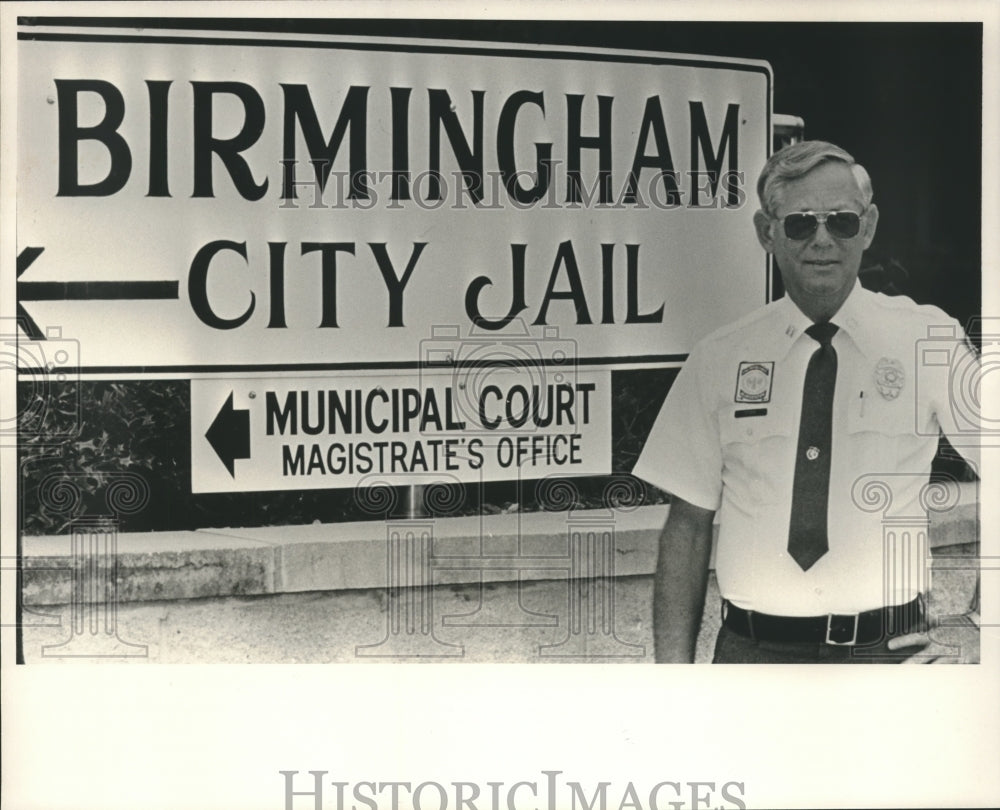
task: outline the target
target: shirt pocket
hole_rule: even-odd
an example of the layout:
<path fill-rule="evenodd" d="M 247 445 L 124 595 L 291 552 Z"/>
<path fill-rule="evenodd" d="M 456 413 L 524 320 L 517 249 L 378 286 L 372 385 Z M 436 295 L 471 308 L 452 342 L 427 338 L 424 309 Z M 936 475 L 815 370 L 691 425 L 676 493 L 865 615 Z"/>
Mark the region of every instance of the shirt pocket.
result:
<path fill-rule="evenodd" d="M 719 413 L 723 457 L 723 481 L 731 500 L 749 512 L 757 511 L 755 506 L 775 503 L 785 495 L 797 440 L 793 417 L 783 408 L 776 408 L 773 403 L 765 407 L 749 407 L 745 404 L 732 406 Z"/>
<path fill-rule="evenodd" d="M 917 419 L 924 416 L 916 412 L 916 401 L 911 397 L 888 399 L 872 389 L 864 391 L 864 395 L 851 404 L 847 417 L 848 449 L 852 461 L 868 473 L 891 473 L 897 470 L 904 447 L 914 437 Z"/>

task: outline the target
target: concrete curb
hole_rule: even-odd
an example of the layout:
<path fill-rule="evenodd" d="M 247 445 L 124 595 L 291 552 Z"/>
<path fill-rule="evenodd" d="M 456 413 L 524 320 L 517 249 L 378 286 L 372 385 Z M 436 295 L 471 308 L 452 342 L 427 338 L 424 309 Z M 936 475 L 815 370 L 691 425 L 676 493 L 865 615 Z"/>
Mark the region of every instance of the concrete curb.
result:
<path fill-rule="evenodd" d="M 74 534 L 23 538 L 23 602 L 27 605 L 65 605 L 72 601 L 74 575 L 86 547 L 99 564 L 114 566 L 118 603 L 362 589 L 417 585 L 519 581 L 651 574 L 655 566 L 657 541 L 669 508 L 662 505 L 643 507 L 630 511 L 590 510 L 577 512 L 523 513 L 406 521 L 377 521 L 299 526 L 199 530 L 191 532 L 116 533 L 113 528 L 86 524 Z M 951 512 L 931 515 L 931 547 L 951 546 L 978 540 L 978 510 L 973 495 Z M 591 543 L 613 539 L 613 551 L 601 571 L 578 569 L 570 552 L 570 533 L 579 533 Z M 423 557 L 408 561 L 424 568 L 414 581 L 412 564 L 406 579 L 392 582 L 388 560 L 400 548 L 399 537 L 408 550 L 424 548 Z"/>

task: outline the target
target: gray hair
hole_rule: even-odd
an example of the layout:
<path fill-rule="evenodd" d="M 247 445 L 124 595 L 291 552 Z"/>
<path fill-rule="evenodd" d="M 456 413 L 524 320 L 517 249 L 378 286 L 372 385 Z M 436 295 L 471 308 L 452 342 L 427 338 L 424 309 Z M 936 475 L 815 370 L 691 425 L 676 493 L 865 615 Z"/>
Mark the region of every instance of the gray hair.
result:
<path fill-rule="evenodd" d="M 816 140 L 806 140 L 785 147 L 771 155 L 761 172 L 757 185 L 757 192 L 761 207 L 766 214 L 773 215 L 776 209 L 781 188 L 789 181 L 803 176 L 821 164 L 833 161 L 842 162 L 851 169 L 863 198 L 866 207 L 870 204 L 873 197 L 873 189 L 870 177 L 864 167 L 842 148 L 828 142 Z"/>

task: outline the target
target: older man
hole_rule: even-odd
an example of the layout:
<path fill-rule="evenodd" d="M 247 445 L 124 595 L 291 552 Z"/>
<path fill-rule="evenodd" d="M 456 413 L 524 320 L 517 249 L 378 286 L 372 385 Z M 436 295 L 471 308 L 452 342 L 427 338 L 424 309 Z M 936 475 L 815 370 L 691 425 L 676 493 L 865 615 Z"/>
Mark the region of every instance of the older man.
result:
<path fill-rule="evenodd" d="M 724 619 L 715 650 L 715 662 L 844 662 L 901 661 L 928 649 L 924 597 L 928 586 L 926 534 L 920 530 L 930 470 L 941 428 L 970 459 L 968 434 L 959 432 L 953 414 L 947 367 L 918 365 L 917 346 L 937 330 L 953 329 L 955 353 L 970 353 L 957 324 L 939 309 L 865 291 L 857 280 L 863 251 L 872 243 L 879 217 L 868 173 L 844 150 L 826 142 L 808 141 L 779 150 L 765 165 L 757 185 L 761 208 L 754 216 L 757 238 L 779 267 L 787 296 L 706 337 L 695 347 L 673 385 L 633 473 L 673 494 L 669 516 L 661 538 L 654 592 L 654 638 L 658 662 L 691 662 L 704 605 L 714 516 L 720 512 L 716 567 Z M 911 531 L 885 532 L 886 520 L 909 519 Z"/>

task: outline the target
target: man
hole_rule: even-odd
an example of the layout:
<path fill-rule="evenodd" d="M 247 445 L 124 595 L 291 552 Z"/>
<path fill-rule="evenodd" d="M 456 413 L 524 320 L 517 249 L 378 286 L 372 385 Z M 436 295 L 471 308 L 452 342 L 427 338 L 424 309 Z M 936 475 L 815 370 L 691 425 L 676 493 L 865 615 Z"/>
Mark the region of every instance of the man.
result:
<path fill-rule="evenodd" d="M 956 323 L 937 308 L 870 293 L 857 280 L 863 251 L 872 243 L 879 217 L 867 172 L 845 150 L 825 142 L 807 141 L 784 148 L 768 159 L 757 185 L 761 208 L 754 217 L 757 238 L 779 267 L 787 296 L 706 337 L 696 346 L 675 381 L 633 473 L 673 494 L 669 515 L 661 537 L 654 590 L 654 642 L 659 662 L 692 662 L 705 597 L 714 516 L 720 510 L 716 566 L 725 619 L 715 647 L 715 662 L 866 662 L 937 659 L 924 612 L 929 551 L 920 525 L 926 516 L 928 478 L 941 427 L 971 462 L 968 433 L 959 433 L 951 406 L 948 367 L 919 365 L 916 348 L 934 329 L 953 328 L 952 358 L 977 362 Z"/>

